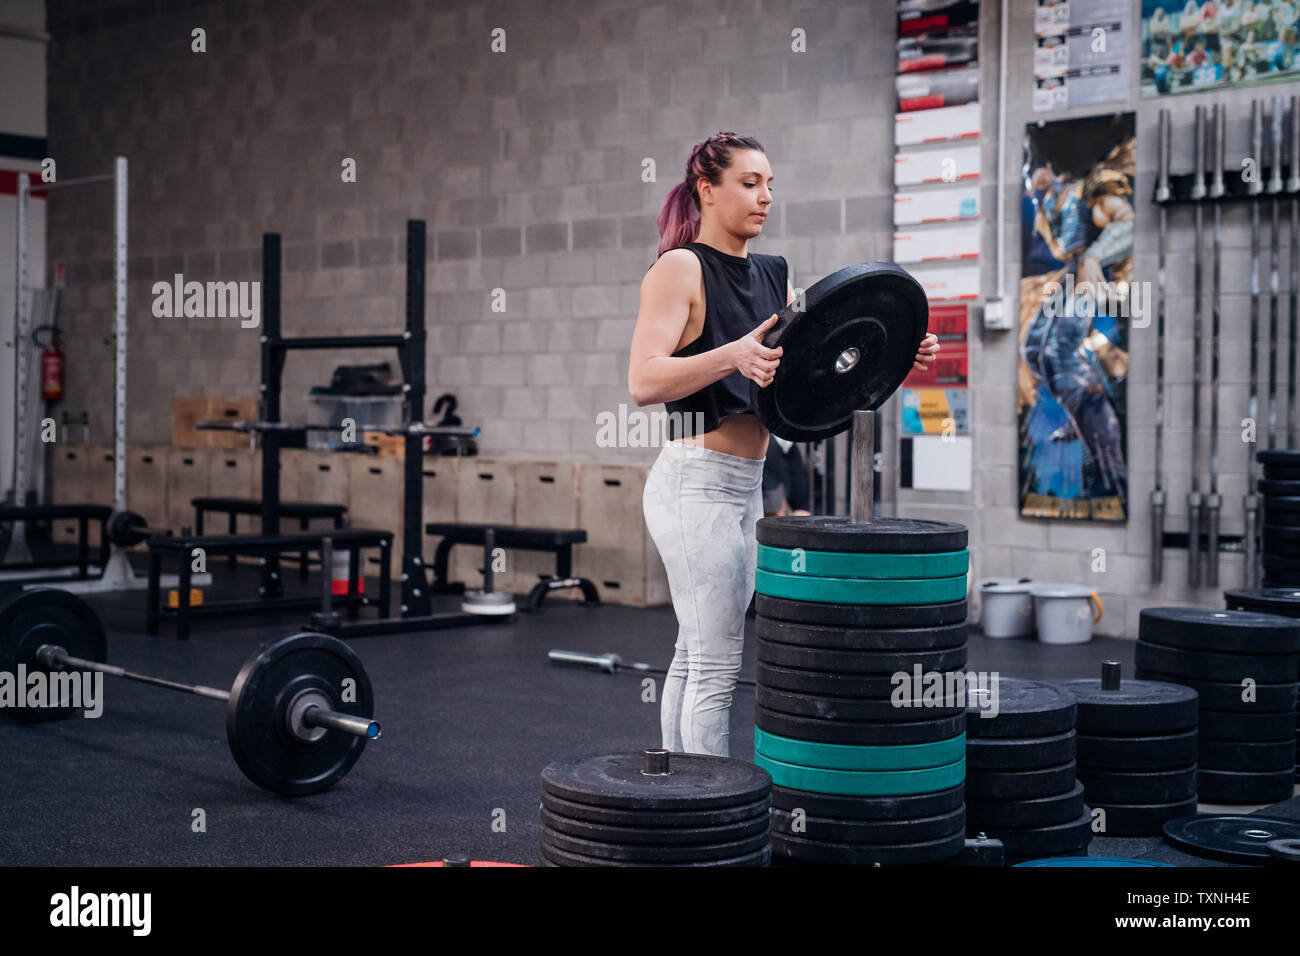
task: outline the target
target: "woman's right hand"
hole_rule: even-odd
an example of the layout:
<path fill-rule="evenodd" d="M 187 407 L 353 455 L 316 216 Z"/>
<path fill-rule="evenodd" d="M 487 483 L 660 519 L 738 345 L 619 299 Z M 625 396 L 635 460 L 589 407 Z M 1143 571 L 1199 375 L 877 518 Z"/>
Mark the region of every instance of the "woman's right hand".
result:
<path fill-rule="evenodd" d="M 747 335 L 731 343 L 735 367 L 744 377 L 753 381 L 761 388 L 771 384 L 783 352 L 783 348 L 769 349 L 762 344 L 762 339 L 777 321 L 778 317 L 775 313 Z"/>

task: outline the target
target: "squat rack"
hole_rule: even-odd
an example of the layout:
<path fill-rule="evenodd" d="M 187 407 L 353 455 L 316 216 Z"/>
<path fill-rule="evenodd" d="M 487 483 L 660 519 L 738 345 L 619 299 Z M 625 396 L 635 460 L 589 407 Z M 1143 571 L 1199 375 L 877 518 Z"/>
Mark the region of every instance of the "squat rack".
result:
<path fill-rule="evenodd" d="M 276 233 L 263 234 L 262 279 L 263 333 L 261 337 L 260 431 L 262 435 L 261 523 L 263 536 L 271 537 L 279 534 L 280 506 L 280 455 L 283 432 L 299 430 L 294 426 L 275 427 L 280 424 L 283 363 L 291 350 L 381 348 L 396 348 L 403 373 L 404 503 L 403 513 L 400 618 L 342 622 L 322 629 L 341 638 L 445 628 L 484 623 L 489 616 L 463 612 L 434 613 L 422 553 L 423 437 L 430 432 L 423 420 L 426 385 L 425 275 L 426 223 L 422 220 L 408 220 L 406 234 L 406 275 L 405 330 L 399 334 L 367 334 L 348 336 L 283 336 L 281 324 L 281 236 Z M 262 571 L 262 595 L 281 596 L 282 586 L 278 556 L 268 556 Z"/>

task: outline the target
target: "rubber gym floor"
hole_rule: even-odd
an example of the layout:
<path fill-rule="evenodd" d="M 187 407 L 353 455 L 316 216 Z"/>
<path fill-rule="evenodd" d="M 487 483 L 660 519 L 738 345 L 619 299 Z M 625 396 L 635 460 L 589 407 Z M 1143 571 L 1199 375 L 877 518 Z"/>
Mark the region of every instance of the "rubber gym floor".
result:
<path fill-rule="evenodd" d="M 549 665 L 546 651 L 556 648 L 605 653 L 663 668 L 670 659 L 677 625 L 671 608 L 588 607 L 550 598 L 540 614 L 519 614 L 512 623 L 359 639 L 352 643 L 371 677 L 383 732 L 339 785 L 323 794 L 290 799 L 267 794 L 245 779 L 231 759 L 225 740 L 224 705 L 106 677 L 103 717 L 36 725 L 0 721 L 0 800 L 6 824 L 0 830 L 0 866 L 14 865 L 378 865 L 435 860 L 451 855 L 528 864 L 538 863 L 540 770 L 554 759 L 659 746 L 659 704 L 643 701 L 642 675 L 613 675 Z M 142 594 L 88 597 L 109 630 L 109 662 L 178 680 L 228 688 L 246 655 L 262 643 L 305 629 L 302 612 L 267 618 L 202 619 L 189 642 L 145 634 Z M 1116 658 L 1131 676 L 1135 642 L 1106 638 L 1071 647 L 988 639 L 972 627 L 967 668 L 1032 679 L 1098 676 L 1101 659 Z M 1158 838 L 1095 838 L 1089 855 L 1135 857 L 1187 866 L 1225 865 L 1177 852 Z M 753 690 L 738 686 L 731 711 L 731 755 L 753 757 Z M 1268 809 L 1268 814 L 1300 819 L 1300 796 Z M 753 678 L 755 664 L 751 615 L 742 676 Z M 256 571 L 240 567 L 243 594 L 255 585 Z M 1202 805 L 1201 811 L 1243 813 L 1251 808 Z M 206 832 L 193 830 L 196 809 L 204 810 Z"/>

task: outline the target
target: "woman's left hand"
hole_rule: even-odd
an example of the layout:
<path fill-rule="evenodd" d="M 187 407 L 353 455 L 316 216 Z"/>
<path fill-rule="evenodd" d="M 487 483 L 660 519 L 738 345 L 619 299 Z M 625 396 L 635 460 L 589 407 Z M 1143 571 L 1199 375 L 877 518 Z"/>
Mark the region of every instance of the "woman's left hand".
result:
<path fill-rule="evenodd" d="M 940 348 L 936 334 L 930 333 L 921 342 L 914 360 L 914 368 L 920 371 L 926 371 L 933 362 Z"/>

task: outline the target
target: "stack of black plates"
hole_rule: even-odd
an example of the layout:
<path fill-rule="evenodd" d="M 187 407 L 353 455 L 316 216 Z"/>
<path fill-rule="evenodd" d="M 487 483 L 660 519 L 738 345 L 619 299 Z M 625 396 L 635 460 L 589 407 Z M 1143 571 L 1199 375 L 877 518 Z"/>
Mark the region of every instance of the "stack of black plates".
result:
<path fill-rule="evenodd" d="M 1265 587 L 1280 587 L 1287 588 L 1300 586 L 1300 450 L 1264 450 L 1257 453 L 1256 460 L 1264 467 L 1258 486 L 1263 505 L 1263 523 L 1261 547 Z"/>
<path fill-rule="evenodd" d="M 1088 803 L 1094 808 L 1096 833 L 1108 836 L 1147 836 L 1160 834 L 1165 821 L 1197 812 L 1197 693 L 1177 684 L 1143 680 L 1121 680 L 1119 661 L 1104 662 L 1102 680 L 1063 680 L 1056 684 L 1074 695 L 1077 703 L 1078 754 L 1079 774 Z"/>
<path fill-rule="evenodd" d="M 1300 589 L 1284 588 L 1260 588 L 1258 589 L 1229 589 L 1224 592 L 1228 609 L 1250 611 L 1296 618 L 1300 618 Z M 1300 780 L 1300 710 L 1297 710 L 1297 734 L 1296 777 Z M 1300 682 L 1300 671 L 1296 677 Z"/>
<path fill-rule="evenodd" d="M 1084 803 L 1084 789 L 1076 780 L 1076 708 L 1072 696 L 1047 684 L 997 676 L 984 693 L 976 694 L 968 687 L 967 730 L 967 830 L 972 836 L 981 832 L 1004 843 L 1007 864 L 1056 855 L 1078 855 L 1085 852 L 1092 835 L 1090 810 Z"/>
<path fill-rule="evenodd" d="M 1297 671 L 1300 648 L 1300 620 L 1247 611 L 1182 608 L 1155 608 L 1141 611 L 1136 660 L 1140 677 L 1176 683 L 1196 690 L 1199 696 L 1200 728 L 1198 791 L 1202 802 L 1233 804 L 1268 803 L 1291 797 L 1294 781 Z"/>
<path fill-rule="evenodd" d="M 650 750 L 644 752 L 557 761 L 542 771 L 541 859 L 544 866 L 766 866 L 770 857 L 770 776 L 745 760 Z"/>
<path fill-rule="evenodd" d="M 953 858 L 964 849 L 965 703 L 946 694 L 966 662 L 966 612 L 967 530 L 959 524 L 891 518 L 856 526 L 843 518 L 766 518 L 758 523 L 756 761 L 773 779 L 772 864 L 915 865 Z"/>

